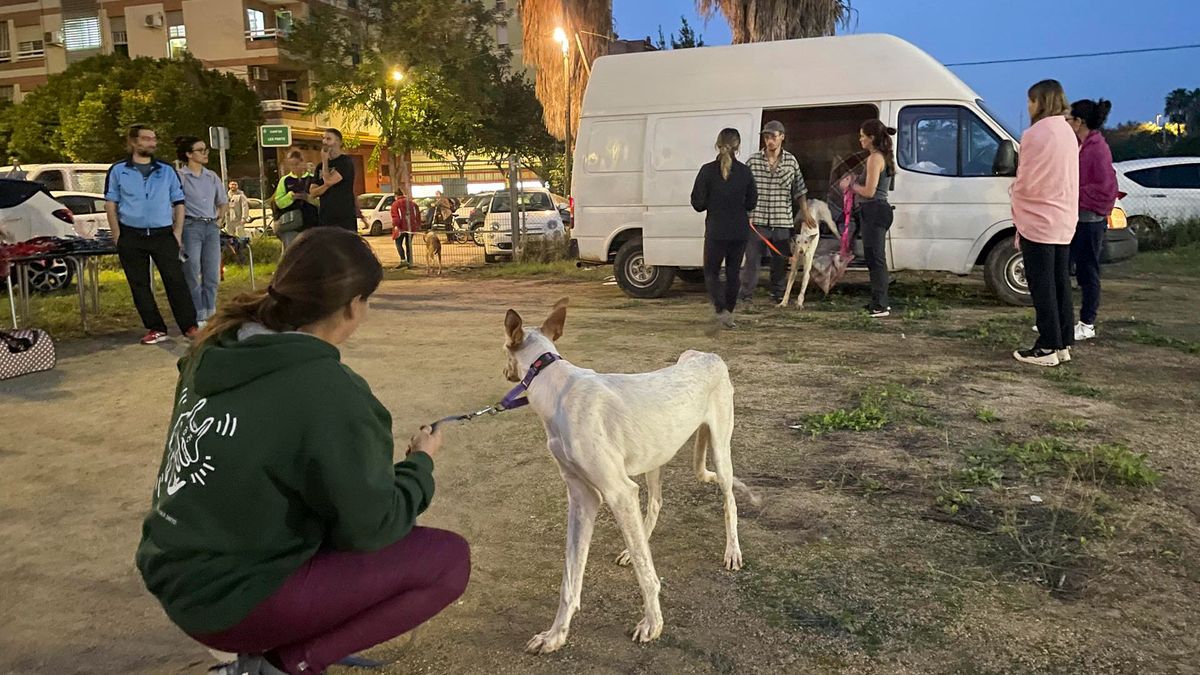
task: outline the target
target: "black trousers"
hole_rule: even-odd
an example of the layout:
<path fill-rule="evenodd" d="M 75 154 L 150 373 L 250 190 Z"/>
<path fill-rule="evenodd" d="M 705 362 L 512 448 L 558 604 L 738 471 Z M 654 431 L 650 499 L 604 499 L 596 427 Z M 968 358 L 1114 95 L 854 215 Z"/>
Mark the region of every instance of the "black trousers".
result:
<path fill-rule="evenodd" d="M 182 333 L 197 325 L 196 312 L 180 258 L 180 249 L 171 227 L 146 230 L 121 226 L 118 244 L 118 256 L 127 279 L 135 306 L 146 329 L 167 332 L 167 326 L 158 308 L 151 285 L 151 260 L 158 269 L 176 322 Z"/>
<path fill-rule="evenodd" d="M 893 211 L 891 206 L 885 202 L 875 201 L 867 201 L 862 204 L 860 220 L 862 229 L 861 234 L 865 261 L 868 268 L 871 288 L 871 309 L 886 309 L 890 307 L 888 294 L 889 274 L 886 256 L 886 235 L 893 221 Z"/>
<path fill-rule="evenodd" d="M 1082 293 L 1080 321 L 1090 325 L 1094 324 L 1097 317 L 1101 294 L 1100 263 L 1107 226 L 1105 221 L 1087 223 L 1081 222 L 1077 224 L 1077 228 L 1070 246 L 1070 261 L 1075 270 L 1075 275 Z"/>
<path fill-rule="evenodd" d="M 400 232 L 395 240 L 395 245 L 400 258 L 401 262 L 415 262 L 412 252 L 412 233 L 406 232 Z"/>
<path fill-rule="evenodd" d="M 1074 338 L 1073 306 L 1070 283 L 1070 245 L 1047 244 L 1037 243 L 1021 239 L 1021 250 L 1023 254 L 1025 274 L 1034 305 L 1039 336 L 1034 347 L 1045 350 L 1059 350 L 1072 346 Z"/>
<path fill-rule="evenodd" d="M 726 311 L 734 312 L 739 291 L 741 263 L 747 247 L 747 240 L 716 240 L 706 237 L 704 244 L 704 253 L 703 268 L 706 286 L 716 312 Z M 723 264 L 725 269 L 725 280 L 723 285 L 720 277 L 720 271 Z"/>

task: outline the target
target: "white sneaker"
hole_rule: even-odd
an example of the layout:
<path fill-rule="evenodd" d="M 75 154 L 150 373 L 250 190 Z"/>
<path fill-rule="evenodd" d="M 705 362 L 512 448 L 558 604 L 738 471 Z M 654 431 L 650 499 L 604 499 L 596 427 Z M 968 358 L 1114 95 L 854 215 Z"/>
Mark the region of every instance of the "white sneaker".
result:
<path fill-rule="evenodd" d="M 1079 322 L 1074 326 L 1074 339 L 1077 341 L 1087 340 L 1096 338 L 1096 333 L 1095 326 Z"/>
<path fill-rule="evenodd" d="M 1071 361 L 1071 357 L 1070 348 L 1066 348 L 1061 350 L 1057 350 L 1056 353 L 1060 363 L 1066 363 Z"/>

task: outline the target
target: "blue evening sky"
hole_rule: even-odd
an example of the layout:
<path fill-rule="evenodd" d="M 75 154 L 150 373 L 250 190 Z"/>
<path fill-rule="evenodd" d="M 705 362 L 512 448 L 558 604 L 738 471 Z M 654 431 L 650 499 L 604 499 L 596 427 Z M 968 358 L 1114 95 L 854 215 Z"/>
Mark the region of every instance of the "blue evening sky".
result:
<path fill-rule="evenodd" d="M 1030 57 L 1158 47 L 1200 43 L 1200 0 L 1162 0 L 1140 3 L 1123 0 L 852 0 L 858 17 L 845 32 L 895 34 L 913 43 L 944 63 Z M 1062 81 L 1071 99 L 1105 97 L 1114 102 L 1110 123 L 1132 120 L 1153 121 L 1169 91 L 1178 87 L 1200 88 L 1200 49 L 1170 52 L 1111 56 L 1072 60 L 951 68 L 1011 124 L 1024 123 L 1024 91 L 1034 82 L 1051 76 Z M 614 16 L 620 37 L 630 39 L 656 35 L 660 23 L 666 33 L 676 31 L 684 15 L 710 45 L 727 44 L 731 41 L 728 25 L 718 16 L 705 25 L 696 13 L 694 0 L 613 0 Z"/>

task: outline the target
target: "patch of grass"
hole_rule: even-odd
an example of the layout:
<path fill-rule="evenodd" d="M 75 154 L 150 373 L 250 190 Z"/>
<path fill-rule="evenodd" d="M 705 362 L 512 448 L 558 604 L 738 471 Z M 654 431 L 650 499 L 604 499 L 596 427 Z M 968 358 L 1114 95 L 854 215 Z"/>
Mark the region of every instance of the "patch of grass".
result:
<path fill-rule="evenodd" d="M 1162 474 L 1147 465 L 1145 453 L 1134 453 L 1128 447 L 1118 444 L 1101 444 L 1085 450 L 1070 453 L 1065 459 L 1080 478 L 1099 484 L 1114 483 L 1133 488 L 1139 488 L 1153 486 L 1160 480 Z"/>
<path fill-rule="evenodd" d="M 1060 367 L 1055 368 L 1043 369 L 1043 377 L 1057 384 L 1062 391 L 1068 395 L 1086 398 L 1103 399 L 1106 395 L 1106 390 L 1084 383 L 1079 372 L 1068 367 Z"/>
<path fill-rule="evenodd" d="M 1194 341 L 1181 339 L 1140 330 L 1136 330 L 1131 334 L 1124 338 L 1138 344 L 1175 349 L 1187 354 L 1200 354 L 1200 341 Z"/>
<path fill-rule="evenodd" d="M 124 273 L 119 270 L 100 270 L 99 277 L 100 311 L 88 311 L 89 334 L 93 336 L 143 330 Z M 31 294 L 30 303 L 31 316 L 24 320 L 21 324 L 36 326 L 48 331 L 57 340 L 86 337 L 80 323 L 77 281 L 73 281 L 70 287 L 51 294 Z M 226 265 L 225 278 L 219 286 L 218 301 L 250 290 L 249 266 Z M 276 267 L 272 262 L 260 264 L 256 256 L 255 274 L 259 289 L 267 284 Z M 172 315 L 157 274 L 155 274 L 155 295 L 161 312 L 170 325 Z M 12 325 L 8 302 L 2 302 L 0 312 L 0 325 Z"/>
<path fill-rule="evenodd" d="M 1000 419 L 995 412 L 988 408 L 984 407 L 976 411 L 975 416 L 977 420 L 985 424 L 992 424 L 998 422 Z"/>
<path fill-rule="evenodd" d="M 1051 419 L 1046 426 L 1056 433 L 1064 434 L 1065 433 L 1079 433 L 1090 429 L 1090 422 L 1083 419 L 1071 418 L 1073 419 Z"/>
<path fill-rule="evenodd" d="M 920 424 L 933 424 L 931 416 L 923 411 L 913 411 L 911 407 L 920 405 L 917 392 L 899 384 L 870 387 L 861 394 L 855 407 L 839 409 L 826 413 L 807 416 L 800 423 L 801 429 L 814 437 L 836 431 L 853 431 L 858 432 L 879 430 L 896 421 L 906 418 L 911 419 Z"/>
<path fill-rule="evenodd" d="M 954 329 L 935 329 L 932 334 L 943 337 L 971 340 L 993 348 L 1004 348 L 1009 349 L 1032 342 L 1030 327 L 1033 323 L 1033 318 L 1026 313 L 1018 317 L 1009 316 L 999 317 L 992 317 L 966 327 Z"/>
<path fill-rule="evenodd" d="M 1188 277 L 1200 277 L 1200 243 L 1193 243 L 1166 250 L 1145 253 L 1140 253 L 1127 263 L 1132 271 L 1139 274 L 1152 275 L 1166 275 Z"/>
<path fill-rule="evenodd" d="M 610 276 L 609 269 L 586 267 L 577 267 L 574 261 L 563 260 L 555 262 L 518 262 L 472 268 L 463 273 L 463 277 L 470 277 L 490 279 L 505 278 L 556 278 L 570 280 L 593 281 L 601 281 Z"/>

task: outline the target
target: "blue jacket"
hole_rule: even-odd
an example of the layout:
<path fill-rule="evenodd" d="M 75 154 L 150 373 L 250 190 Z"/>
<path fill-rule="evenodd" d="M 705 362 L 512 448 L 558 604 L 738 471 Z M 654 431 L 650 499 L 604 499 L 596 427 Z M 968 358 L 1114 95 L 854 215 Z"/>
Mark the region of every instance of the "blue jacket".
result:
<path fill-rule="evenodd" d="M 112 165 L 107 174 L 105 188 L 105 200 L 118 204 L 118 222 L 123 226 L 144 229 L 171 227 L 173 223 L 173 206 L 185 204 L 185 196 L 177 173 L 170 164 L 151 158 L 155 168 L 148 177 L 144 178 L 131 157 Z"/>

